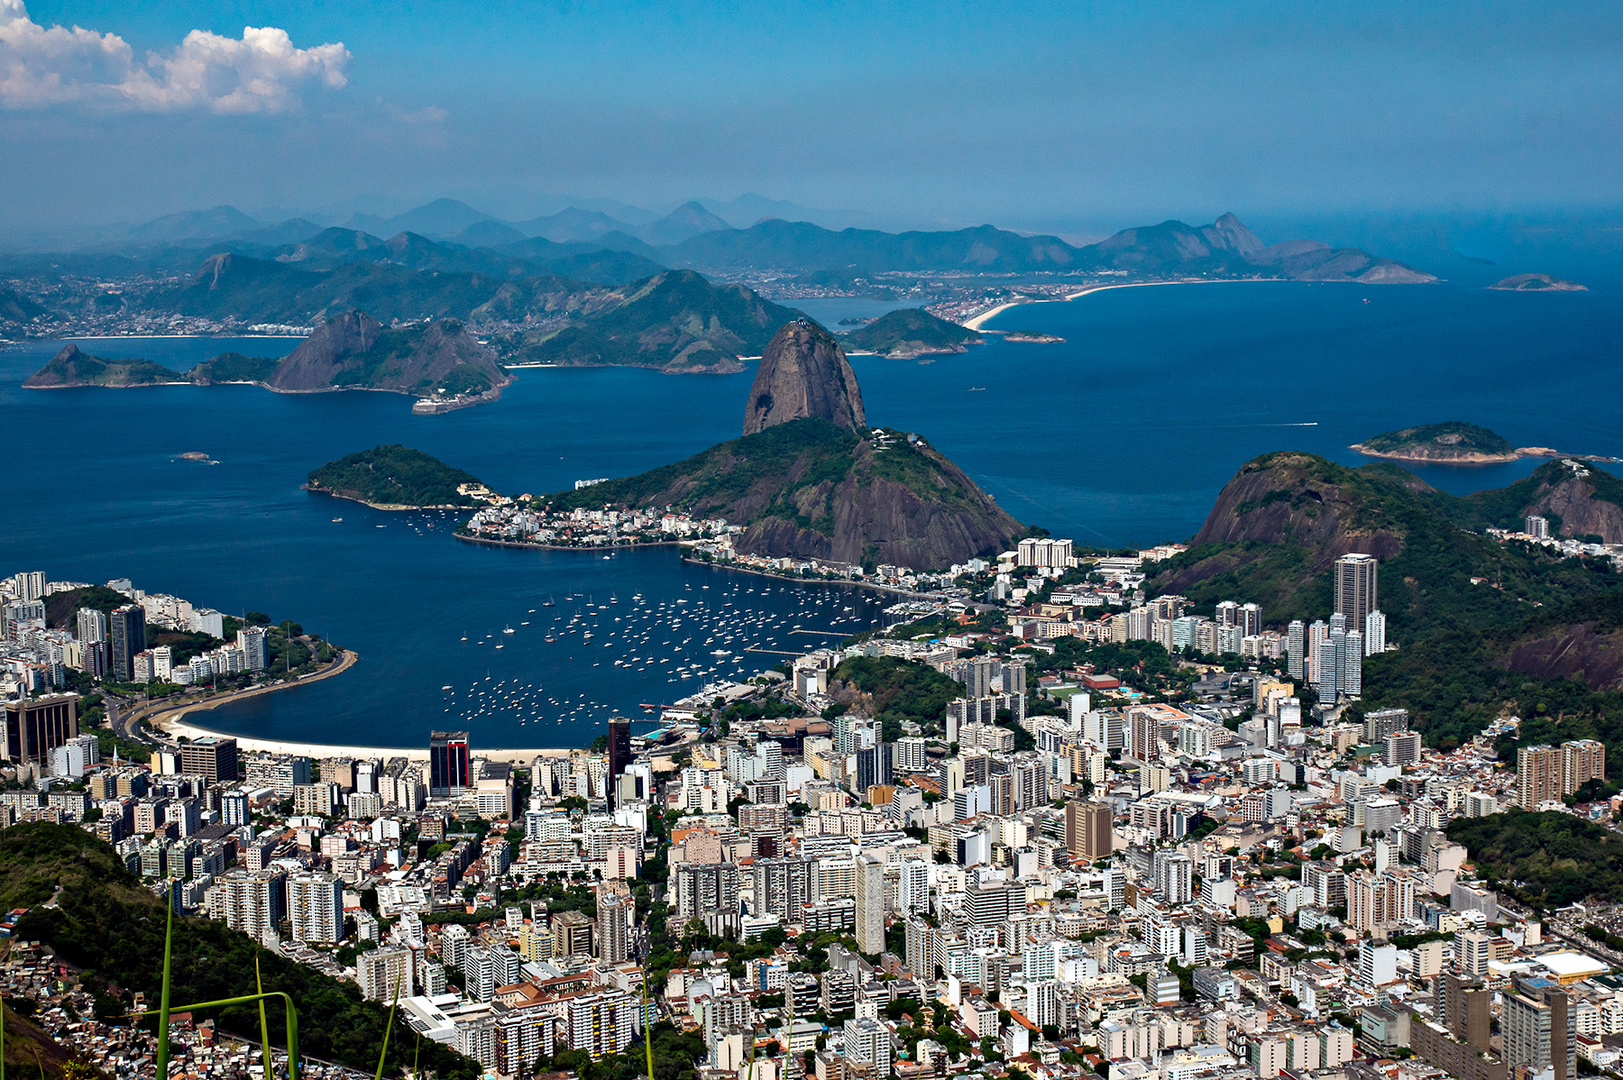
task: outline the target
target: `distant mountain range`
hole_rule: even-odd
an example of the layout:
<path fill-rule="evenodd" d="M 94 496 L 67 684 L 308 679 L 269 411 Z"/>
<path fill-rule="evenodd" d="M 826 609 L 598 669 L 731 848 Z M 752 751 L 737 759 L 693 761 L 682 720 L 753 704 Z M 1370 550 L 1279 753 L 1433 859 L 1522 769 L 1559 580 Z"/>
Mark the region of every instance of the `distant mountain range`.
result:
<path fill-rule="evenodd" d="M 632 223 L 599 210 L 574 207 L 525 221 L 503 221 L 456 200 L 442 199 L 391 217 L 357 214 L 339 226 L 324 228 L 302 217 L 275 223 L 261 222 L 230 206 L 169 215 L 130 229 L 116 240 L 80 253 L 149 260 L 166 249 L 205 248 L 328 267 L 347 261 L 395 261 L 412 267 L 512 273 L 499 267 L 518 259 L 564 277 L 588 267 L 564 265 L 570 260 L 607 251 L 639 256 L 637 267 L 586 260 L 597 274 L 646 276 L 654 268 L 689 268 L 703 272 L 775 269 L 795 274 L 845 275 L 890 272 L 962 270 L 985 272 L 1122 272 L 1148 278 L 1207 277 L 1410 283 L 1434 280 L 1431 275 L 1357 249 L 1338 249 L 1310 239 L 1266 245 L 1231 213 L 1204 227 L 1176 221 L 1126 229 L 1100 242 L 1078 247 L 1052 235 L 1027 235 L 986 225 L 965 229 L 892 233 L 858 228 L 835 229 L 773 215 L 739 228 L 715 211 L 790 209 L 794 207 L 748 196 L 729 205 L 693 200 L 656 219 Z"/>
<path fill-rule="evenodd" d="M 884 274 L 1106 275 L 1124 280 L 1277 279 L 1374 283 L 1424 283 L 1436 278 L 1390 259 L 1304 240 L 1266 246 L 1231 213 L 1199 228 L 1175 221 L 1125 230 L 1097 244 L 1076 247 L 1055 236 L 1028 236 L 989 226 L 949 231 L 890 233 L 771 219 L 738 230 L 696 200 L 639 226 L 580 208 L 516 224 L 498 221 L 454 200 L 441 200 L 401 215 L 322 228 L 299 218 L 268 227 L 228 206 L 166 217 L 137 228 L 123 244 L 57 254 L 0 257 L 0 272 L 47 282 L 75 274 L 81 282 L 70 290 L 0 288 L 0 333 L 52 336 L 93 316 L 190 316 L 232 328 L 268 324 L 311 326 L 347 309 L 361 309 L 385 324 L 443 318 L 471 321 L 510 358 L 545 363 L 643 363 L 669 370 L 735 371 L 739 356 L 758 355 L 772 327 L 795 315 L 741 286 L 712 287 L 702 276 L 792 278 L 804 289 L 866 280 L 868 289 L 886 287 Z M 974 338 L 922 312 L 888 319 L 848 338 L 855 347 L 904 355 L 959 349 Z M 117 288 L 88 289 L 85 280 L 120 281 Z"/>

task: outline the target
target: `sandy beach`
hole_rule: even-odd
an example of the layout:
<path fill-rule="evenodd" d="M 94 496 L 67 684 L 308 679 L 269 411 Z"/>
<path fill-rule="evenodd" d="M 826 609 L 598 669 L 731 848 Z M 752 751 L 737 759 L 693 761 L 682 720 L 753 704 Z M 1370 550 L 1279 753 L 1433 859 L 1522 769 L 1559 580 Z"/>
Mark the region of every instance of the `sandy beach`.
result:
<path fill-rule="evenodd" d="M 1093 293 L 1109 290 L 1167 285 L 1235 283 L 1227 280 L 1192 279 L 1181 281 L 1130 282 L 1091 285 L 1056 299 L 1024 299 L 999 305 L 970 319 L 962 324 L 968 329 L 981 331 L 985 323 L 997 315 L 1011 308 L 1025 305 L 1068 302 Z M 1259 280 L 1255 279 L 1235 279 L 1240 280 Z"/>
<path fill-rule="evenodd" d="M 427 760 L 428 747 L 374 747 L 291 741 L 242 736 L 189 722 L 186 717 L 254 696 L 295 688 L 342 673 L 359 660 L 358 654 L 345 649 L 344 658 L 326 670 L 295 682 L 275 684 L 208 701 L 184 704 L 153 714 L 144 722 L 174 738 L 183 737 L 193 739 L 211 736 L 234 738 L 240 750 L 302 755 L 316 758 L 337 757 L 373 758 L 403 757 L 416 760 Z M 475 747 L 474 756 L 496 761 L 520 763 L 530 761 L 537 757 L 566 757 L 573 751 L 568 748 L 550 748 L 540 749 Z"/>

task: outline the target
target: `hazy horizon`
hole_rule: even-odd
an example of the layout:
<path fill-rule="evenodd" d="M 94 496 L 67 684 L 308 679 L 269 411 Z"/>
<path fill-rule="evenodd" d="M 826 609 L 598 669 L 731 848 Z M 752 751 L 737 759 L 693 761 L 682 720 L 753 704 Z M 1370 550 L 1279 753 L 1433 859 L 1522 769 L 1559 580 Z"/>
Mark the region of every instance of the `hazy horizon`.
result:
<path fill-rule="evenodd" d="M 1201 223 L 1231 209 L 1249 221 L 1417 215 L 1609 215 L 1623 205 L 1623 9 L 1592 4 L 1533 11 L 1506 6 L 1369 4 L 1355 9 L 1272 4 L 1039 5 L 990 15 L 976 6 L 827 4 L 811 10 L 575 6 L 491 17 L 474 4 L 429 4 L 402 16 L 342 5 L 182 1 L 157 7 L 118 0 L 0 0 L 0 135 L 11 164 L 0 181 L 0 232 L 126 223 L 228 203 L 254 216 L 364 210 L 385 215 L 448 196 L 508 221 L 552 212 L 571 200 L 611 200 L 660 211 L 697 196 L 726 200 L 748 192 L 888 229 L 989 224 L 1083 239 L 1171 217 Z"/>

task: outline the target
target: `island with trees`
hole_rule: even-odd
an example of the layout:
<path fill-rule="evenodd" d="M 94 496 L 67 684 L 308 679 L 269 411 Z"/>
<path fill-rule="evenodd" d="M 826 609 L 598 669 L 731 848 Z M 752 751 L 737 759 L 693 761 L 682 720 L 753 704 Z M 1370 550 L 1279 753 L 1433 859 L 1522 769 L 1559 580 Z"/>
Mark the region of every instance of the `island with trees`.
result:
<path fill-rule="evenodd" d="M 396 443 L 357 452 L 330 462 L 308 474 L 306 490 L 360 502 L 375 509 L 392 510 L 468 508 L 493 499 L 489 490 L 472 474 L 450 466 L 425 453 Z"/>

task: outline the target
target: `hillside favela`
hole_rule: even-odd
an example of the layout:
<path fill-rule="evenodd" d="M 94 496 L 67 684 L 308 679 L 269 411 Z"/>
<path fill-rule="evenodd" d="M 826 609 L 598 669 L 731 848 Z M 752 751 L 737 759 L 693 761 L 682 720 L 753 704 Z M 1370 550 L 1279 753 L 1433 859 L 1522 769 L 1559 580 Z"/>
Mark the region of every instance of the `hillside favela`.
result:
<path fill-rule="evenodd" d="M 0 0 L 0 416 L 6 476 L 0 579 L 0 1080 L 1623 1080 L 1623 27 L 1615 5 L 1029 4 L 996 11 L 926 4 L 296 5 Z"/>

